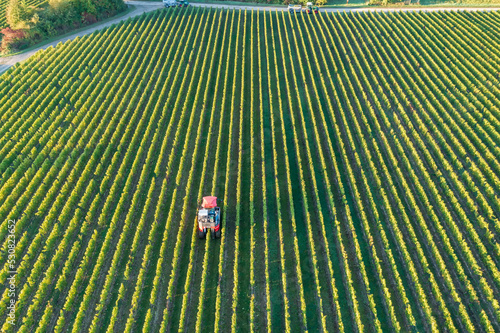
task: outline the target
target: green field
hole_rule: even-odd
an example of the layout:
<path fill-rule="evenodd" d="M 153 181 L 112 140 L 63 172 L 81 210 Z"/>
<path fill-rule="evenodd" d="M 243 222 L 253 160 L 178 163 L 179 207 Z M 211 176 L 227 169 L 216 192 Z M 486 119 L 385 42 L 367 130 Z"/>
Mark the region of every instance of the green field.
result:
<path fill-rule="evenodd" d="M 0 76 L 0 237 L 1 327 L 6 332 L 43 332 L 270 331 L 439 331 L 500 332 L 500 12 L 367 13 L 296 15 L 280 12 L 179 8 L 151 12 L 110 28 L 40 52 Z M 216 195 L 223 212 L 222 239 L 197 240 L 197 206 L 204 195 Z M 16 299 L 15 326 L 8 321 L 10 299 Z M 16 276 L 12 296 L 7 277 Z"/>

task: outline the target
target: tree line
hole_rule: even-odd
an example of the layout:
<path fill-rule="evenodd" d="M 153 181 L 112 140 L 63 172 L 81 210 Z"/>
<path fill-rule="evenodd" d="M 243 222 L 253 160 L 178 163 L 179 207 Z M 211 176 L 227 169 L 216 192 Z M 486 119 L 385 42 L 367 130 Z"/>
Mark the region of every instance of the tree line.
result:
<path fill-rule="evenodd" d="M 1 42 L 0 51 L 4 53 L 22 49 L 34 44 L 44 39 L 61 34 L 76 28 L 91 24 L 114 15 L 119 12 L 125 10 L 126 6 L 122 0 L 51 0 L 39 6 L 29 5 L 24 0 L 10 0 L 6 12 L 6 17 L 8 26 L 0 31 L 2 44 Z"/>

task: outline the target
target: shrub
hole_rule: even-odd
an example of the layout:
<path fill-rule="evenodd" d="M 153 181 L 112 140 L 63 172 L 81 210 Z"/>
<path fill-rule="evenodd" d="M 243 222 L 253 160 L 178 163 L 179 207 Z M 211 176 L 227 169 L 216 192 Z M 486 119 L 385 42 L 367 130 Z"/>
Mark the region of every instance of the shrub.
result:
<path fill-rule="evenodd" d="M 17 29 L 28 28 L 30 24 L 29 23 L 35 11 L 34 8 L 29 7 L 23 2 L 19 0 L 10 0 L 6 12 L 6 16 L 8 25 L 13 29 Z"/>
<path fill-rule="evenodd" d="M 5 51 L 9 51 L 21 48 L 27 42 L 25 38 L 27 34 L 26 34 L 24 30 L 20 29 L 14 29 L 7 27 L 1 30 L 0 29 L 0 34 L 3 34 L 1 45 L 1 49 Z"/>

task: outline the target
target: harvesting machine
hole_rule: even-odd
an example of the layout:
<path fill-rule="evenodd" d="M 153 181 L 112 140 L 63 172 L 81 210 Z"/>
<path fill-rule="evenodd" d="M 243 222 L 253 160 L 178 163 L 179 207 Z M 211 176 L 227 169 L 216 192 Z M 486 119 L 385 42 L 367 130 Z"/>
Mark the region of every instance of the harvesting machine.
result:
<path fill-rule="evenodd" d="M 217 207 L 217 197 L 211 196 L 206 196 L 208 197 L 203 197 L 203 201 L 201 206 L 198 211 L 198 236 L 200 239 L 204 239 L 208 231 L 211 230 L 211 235 L 212 239 L 216 238 L 220 238 L 221 234 L 221 211 L 219 207 Z"/>
<path fill-rule="evenodd" d="M 319 12 L 319 7 L 315 6 L 314 7 L 312 2 L 307 2 L 306 6 L 303 6 L 299 4 L 294 4 L 296 5 L 290 4 L 288 6 L 288 11 L 291 13 L 300 13 L 304 12 L 308 14 L 317 13 Z"/>

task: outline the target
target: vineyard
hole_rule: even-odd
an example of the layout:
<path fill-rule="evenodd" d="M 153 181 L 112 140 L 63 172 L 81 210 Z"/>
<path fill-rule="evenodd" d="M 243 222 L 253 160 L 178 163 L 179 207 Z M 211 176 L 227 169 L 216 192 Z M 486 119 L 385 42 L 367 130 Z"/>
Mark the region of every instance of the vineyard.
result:
<path fill-rule="evenodd" d="M 31 332 L 270 331 L 420 331 L 485 332 L 500 330 L 500 12 L 350 13 L 293 16 L 283 12 L 219 10 L 198 7 L 155 11 L 39 53 L 0 76 L 0 235 L 1 331 Z M 203 195 L 217 195 L 222 212 L 222 239 L 197 239 L 196 209 Z M 15 310 L 8 310 L 11 300 L 10 277 L 15 276 Z M 15 237 L 15 249 L 8 254 Z"/>

